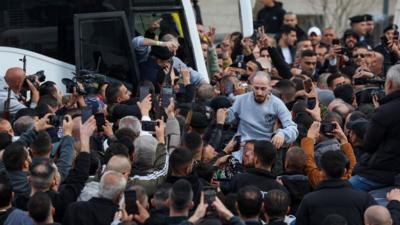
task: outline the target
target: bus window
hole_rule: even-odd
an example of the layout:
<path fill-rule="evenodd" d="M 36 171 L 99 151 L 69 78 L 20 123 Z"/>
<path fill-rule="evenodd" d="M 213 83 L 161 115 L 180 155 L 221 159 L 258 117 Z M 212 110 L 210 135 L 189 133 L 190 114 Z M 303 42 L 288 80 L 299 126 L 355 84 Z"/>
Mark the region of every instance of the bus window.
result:
<path fill-rule="evenodd" d="M 84 69 L 92 70 L 111 78 L 126 82 L 135 86 L 137 83 L 137 74 L 134 65 L 134 61 L 133 50 L 131 45 L 130 36 L 125 14 L 121 12 L 112 12 L 108 13 L 102 13 L 80 14 L 77 15 L 75 21 L 75 38 L 76 64 L 77 70 Z"/>

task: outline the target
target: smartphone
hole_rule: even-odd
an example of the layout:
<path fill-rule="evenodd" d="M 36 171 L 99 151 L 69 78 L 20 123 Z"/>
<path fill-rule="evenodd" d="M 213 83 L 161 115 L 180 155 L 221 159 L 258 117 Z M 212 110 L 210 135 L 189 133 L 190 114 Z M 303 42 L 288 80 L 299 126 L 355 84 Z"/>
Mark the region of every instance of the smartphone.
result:
<path fill-rule="evenodd" d="M 327 134 L 332 133 L 336 128 L 336 124 L 334 123 L 327 122 L 323 122 L 322 124 L 321 122 L 320 130 L 322 133 Z"/>
<path fill-rule="evenodd" d="M 93 113 L 91 108 L 89 107 L 84 107 L 86 108 L 82 108 L 81 111 L 81 116 L 82 124 L 86 122 L 92 115 Z"/>
<path fill-rule="evenodd" d="M 396 29 L 393 36 L 393 40 L 396 41 L 400 40 L 399 39 L 399 31 L 397 30 Z"/>
<path fill-rule="evenodd" d="M 312 97 L 313 98 L 308 98 L 307 101 L 307 108 L 311 110 L 315 108 L 316 104 L 316 98 Z"/>
<path fill-rule="evenodd" d="M 340 45 L 340 40 L 336 38 L 332 40 L 332 45 Z"/>
<path fill-rule="evenodd" d="M 154 132 L 155 132 L 155 127 L 159 125 L 160 124 L 156 121 L 141 121 L 142 129 L 143 131 Z"/>
<path fill-rule="evenodd" d="M 240 150 L 241 142 L 241 135 L 238 135 L 234 137 L 234 139 L 236 142 L 236 143 L 232 152 L 238 151 Z"/>
<path fill-rule="evenodd" d="M 360 78 L 358 78 L 354 79 L 354 85 L 364 85 L 368 84 L 368 78 L 362 77 Z"/>
<path fill-rule="evenodd" d="M 94 115 L 95 117 L 97 127 L 97 131 L 101 132 L 103 131 L 103 127 L 101 126 L 105 125 L 105 118 L 104 113 L 97 113 Z"/>
<path fill-rule="evenodd" d="M 162 87 L 161 96 L 161 107 L 165 108 L 168 107 L 170 103 L 170 99 L 173 98 L 173 89 L 170 87 L 164 87 L 163 89 Z"/>
<path fill-rule="evenodd" d="M 312 84 L 313 86 L 312 81 L 311 79 L 308 79 L 303 81 L 305 91 L 308 93 L 310 93 L 312 90 Z"/>
<path fill-rule="evenodd" d="M 204 196 L 204 202 L 210 206 L 215 201 L 216 197 L 216 191 L 214 187 L 210 186 L 206 186 L 203 188 Z"/>
<path fill-rule="evenodd" d="M 150 92 L 149 87 L 140 87 L 139 92 L 139 96 L 141 102 Z"/>
<path fill-rule="evenodd" d="M 229 82 L 225 82 L 224 85 L 224 92 L 222 92 L 226 95 L 229 95 L 233 93 L 234 91 L 234 87 L 233 83 Z"/>
<path fill-rule="evenodd" d="M 133 215 L 138 214 L 138 210 L 136 202 L 136 191 L 132 190 L 128 190 L 130 191 L 125 191 L 124 195 L 125 199 L 125 208 L 128 214 L 129 215 Z"/>

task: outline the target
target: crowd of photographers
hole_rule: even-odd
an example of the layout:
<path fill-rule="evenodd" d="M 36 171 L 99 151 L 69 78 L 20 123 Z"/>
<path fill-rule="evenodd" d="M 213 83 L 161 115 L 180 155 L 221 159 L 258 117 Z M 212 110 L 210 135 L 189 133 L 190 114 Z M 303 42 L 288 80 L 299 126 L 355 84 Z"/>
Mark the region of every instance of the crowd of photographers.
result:
<path fill-rule="evenodd" d="M 340 36 L 331 28 L 312 27 L 306 32 L 299 28 L 296 14 L 284 11 L 280 2 L 266 0 L 257 17 L 260 26 L 252 37 L 244 37 L 238 32 L 229 34 L 220 42 L 215 41 L 215 28 L 206 29 L 201 25 L 197 25 L 209 78 L 190 67 L 190 61 L 180 49 L 181 39 L 173 29 L 159 31 L 161 20 L 154 21 L 143 36 L 137 36 L 131 41 L 139 62 L 141 83 L 131 91 L 121 82 L 111 81 L 85 70 L 73 80 L 63 79 L 68 95 L 64 94 L 56 83 L 46 80 L 42 72 L 27 76 L 22 68 L 10 68 L 0 80 L 0 134 L 0 224 L 22 224 L 107 225 L 128 224 L 171 225 L 208 224 L 255 225 L 259 224 L 282 225 L 288 224 L 327 225 L 383 225 L 400 224 L 400 189 L 395 189 L 400 183 L 400 154 L 397 149 L 400 143 L 400 65 L 396 65 L 400 57 L 399 33 L 395 24 L 385 28 L 379 44 L 372 37 L 373 19 L 369 14 L 351 17 L 351 27 Z"/>

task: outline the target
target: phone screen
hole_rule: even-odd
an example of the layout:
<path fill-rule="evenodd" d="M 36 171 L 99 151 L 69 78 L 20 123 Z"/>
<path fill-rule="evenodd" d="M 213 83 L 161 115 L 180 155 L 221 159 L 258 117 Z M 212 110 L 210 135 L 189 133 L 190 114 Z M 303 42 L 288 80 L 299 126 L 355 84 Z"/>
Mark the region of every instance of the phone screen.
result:
<path fill-rule="evenodd" d="M 96 123 L 97 127 L 97 129 L 99 132 L 103 131 L 103 127 L 101 126 L 105 125 L 105 118 L 104 113 L 99 113 L 95 114 Z"/>
<path fill-rule="evenodd" d="M 168 87 L 164 87 L 162 90 L 161 97 L 161 107 L 163 107 L 164 108 L 169 106 L 170 102 L 170 100 L 173 96 L 173 92 L 172 88 Z"/>
<path fill-rule="evenodd" d="M 336 38 L 337 39 L 333 39 L 332 41 L 332 45 L 340 45 L 340 40 Z"/>
<path fill-rule="evenodd" d="M 155 128 L 158 124 L 158 122 L 154 121 L 141 121 L 142 125 L 142 130 L 145 131 L 151 132 L 155 132 Z"/>
<path fill-rule="evenodd" d="M 234 137 L 234 138 L 236 142 L 235 146 L 233 150 L 233 152 L 236 151 L 240 150 L 241 142 L 241 136 L 239 135 L 237 136 Z"/>
<path fill-rule="evenodd" d="M 316 98 L 308 98 L 307 101 L 307 108 L 311 110 L 315 108 L 316 104 Z"/>
<path fill-rule="evenodd" d="M 138 214 L 138 210 L 136 202 L 136 191 L 132 190 L 128 191 L 125 191 L 125 196 L 124 194 L 125 200 L 125 207 L 128 214 L 129 215 L 133 215 Z"/>

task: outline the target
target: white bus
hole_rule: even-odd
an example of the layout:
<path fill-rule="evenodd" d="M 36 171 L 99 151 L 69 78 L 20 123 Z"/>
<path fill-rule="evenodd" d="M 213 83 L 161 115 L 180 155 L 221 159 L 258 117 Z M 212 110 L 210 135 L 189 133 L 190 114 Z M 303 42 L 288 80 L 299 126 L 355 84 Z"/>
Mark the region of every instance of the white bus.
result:
<path fill-rule="evenodd" d="M 6 70 L 11 67 L 23 67 L 22 58 L 26 57 L 26 74 L 31 74 L 44 69 L 47 79 L 56 82 L 60 87 L 65 88 L 61 81 L 64 78 L 73 78 L 72 73 L 83 69 L 90 70 L 95 70 L 111 79 L 115 79 L 125 82 L 129 88 L 135 88 L 139 81 L 138 67 L 131 41 L 136 35 L 144 35 L 146 28 L 156 19 L 163 18 L 162 25 L 172 25 L 180 38 L 181 48 L 187 64 L 197 70 L 208 80 L 207 72 L 196 27 L 196 20 L 190 0 L 42 0 L 38 1 L 24 0 L 3 0 L 0 9 L 0 76 L 3 76 Z M 253 31 L 251 5 L 250 0 L 236 0 L 240 9 L 241 26 L 244 36 L 250 36 Z"/>

